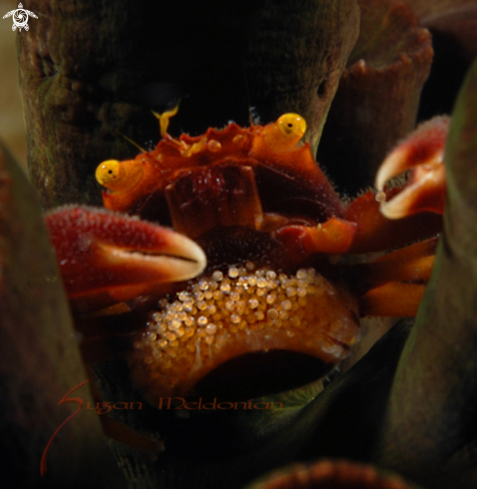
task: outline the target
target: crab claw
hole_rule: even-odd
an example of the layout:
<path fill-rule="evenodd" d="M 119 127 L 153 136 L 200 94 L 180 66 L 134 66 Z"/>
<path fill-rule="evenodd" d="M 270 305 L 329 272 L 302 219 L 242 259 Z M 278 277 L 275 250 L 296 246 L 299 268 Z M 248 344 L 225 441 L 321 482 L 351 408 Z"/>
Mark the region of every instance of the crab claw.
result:
<path fill-rule="evenodd" d="M 48 214 L 45 218 L 50 237 L 55 248 L 65 287 L 71 300 L 81 299 L 82 309 L 100 308 L 122 301 L 129 300 L 162 284 L 187 280 L 201 273 L 206 266 L 206 256 L 200 247 L 193 241 L 175 232 L 150 223 L 101 209 L 82 207 L 65 207 Z"/>
<path fill-rule="evenodd" d="M 446 117 L 436 117 L 422 125 L 394 150 L 390 154 L 382 164 L 377 174 L 375 185 L 378 190 L 377 200 L 381 201 L 381 211 L 388 219 L 396 219 L 422 212 L 443 213 L 446 193 L 445 180 L 445 171 L 443 161 L 444 150 L 450 119 Z M 404 187 L 397 195 L 386 202 L 383 188 L 387 181 L 408 170 L 410 174 Z"/>

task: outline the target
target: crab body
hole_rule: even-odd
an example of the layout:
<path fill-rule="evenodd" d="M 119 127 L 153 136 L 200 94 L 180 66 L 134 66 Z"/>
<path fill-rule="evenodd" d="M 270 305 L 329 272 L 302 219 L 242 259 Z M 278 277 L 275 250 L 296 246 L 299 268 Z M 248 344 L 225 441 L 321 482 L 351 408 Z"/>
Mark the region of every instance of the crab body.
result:
<path fill-rule="evenodd" d="M 144 152 L 131 161 L 108 160 L 98 167 L 96 177 L 104 187 L 103 202 L 108 211 L 76 208 L 67 208 L 48 215 L 47 222 L 80 330 L 85 323 L 106 324 L 122 332 L 126 322 L 136 333 L 126 353 L 133 377 L 144 389 L 151 403 L 163 396 L 194 396 L 217 384 L 215 371 L 229 380 L 256 356 L 289 352 L 299 357 L 310 357 L 319 362 L 322 376 L 345 357 L 360 335 L 359 317 L 369 315 L 414 316 L 432 268 L 436 238 L 382 256 L 369 263 L 351 257 L 398 247 L 436 235 L 441 226 L 440 209 L 424 208 L 405 213 L 398 221 L 385 218 L 372 191 L 346 203 L 339 198 L 314 159 L 308 144 L 300 142 L 307 126 L 297 114 L 286 114 L 270 125 L 242 128 L 232 123 L 222 130 L 209 129 L 204 136 L 172 138 L 167 132 L 168 121 L 175 111 L 159 116 L 163 139 L 152 152 Z M 414 151 L 415 156 L 385 172 L 384 182 L 404 168 L 426 163 L 430 153 Z M 402 145 L 425 146 L 429 134 L 418 134 Z M 441 152 L 446 132 L 436 130 L 438 143 L 431 146 Z M 280 388 L 278 383 L 270 382 L 274 372 L 267 379 L 265 394 Z M 418 189 L 413 193 L 426 202 L 426 194 Z M 400 190 L 386 190 L 388 199 Z M 314 379 L 305 375 L 300 382 L 305 383 Z M 262 383 L 257 393 L 264 394 Z"/>

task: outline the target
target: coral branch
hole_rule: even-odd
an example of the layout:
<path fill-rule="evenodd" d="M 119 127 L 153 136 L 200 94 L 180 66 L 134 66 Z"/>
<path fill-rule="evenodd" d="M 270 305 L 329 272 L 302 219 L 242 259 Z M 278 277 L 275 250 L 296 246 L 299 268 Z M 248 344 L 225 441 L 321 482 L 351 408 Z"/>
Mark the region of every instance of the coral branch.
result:
<path fill-rule="evenodd" d="M 474 450 L 477 434 L 475 408 L 477 401 L 477 364 L 475 352 L 477 348 L 477 305 L 476 301 L 477 267 L 476 229 L 477 211 L 476 187 L 477 175 L 475 163 L 477 156 L 477 64 L 474 64 L 460 93 L 451 125 L 445 157 L 447 172 L 448 197 L 445 216 L 445 232 L 437 252 L 436 265 L 417 318 L 415 327 L 403 352 L 392 390 L 390 408 L 380 450 L 382 463 L 430 487 L 441 488 L 466 488 L 475 486 L 477 479 L 477 466 Z"/>

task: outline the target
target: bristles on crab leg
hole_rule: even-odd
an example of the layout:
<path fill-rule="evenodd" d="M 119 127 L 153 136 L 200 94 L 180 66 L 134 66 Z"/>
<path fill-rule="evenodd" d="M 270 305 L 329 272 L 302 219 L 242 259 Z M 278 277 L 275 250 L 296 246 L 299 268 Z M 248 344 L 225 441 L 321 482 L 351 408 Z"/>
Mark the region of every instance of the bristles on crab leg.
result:
<path fill-rule="evenodd" d="M 420 126 L 388 156 L 381 166 L 377 174 L 375 185 L 378 190 L 377 198 L 381 203 L 381 211 L 388 219 L 396 219 L 422 212 L 430 212 L 443 213 L 445 198 L 445 171 L 443 163 L 444 149 L 448 131 L 449 117 L 436 117 Z M 410 169 L 410 175 L 402 191 L 386 203 L 383 190 L 387 181 Z"/>

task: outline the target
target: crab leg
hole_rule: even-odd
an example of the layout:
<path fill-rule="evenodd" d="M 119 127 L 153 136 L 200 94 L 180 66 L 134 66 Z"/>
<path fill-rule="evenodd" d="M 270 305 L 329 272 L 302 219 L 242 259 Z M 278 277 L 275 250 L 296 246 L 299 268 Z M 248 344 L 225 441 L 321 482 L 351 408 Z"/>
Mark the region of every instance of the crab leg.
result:
<path fill-rule="evenodd" d="M 317 252 L 334 254 L 345 253 L 349 250 L 356 232 L 356 224 L 337 218 L 332 218 L 325 222 L 317 224 L 316 226 L 292 225 L 286 226 L 276 232 L 276 236 L 285 246 L 289 254 L 301 255 L 304 257 Z"/>
<path fill-rule="evenodd" d="M 179 234 L 156 225 L 100 209 L 84 207 L 65 207 L 46 216 L 46 223 L 52 241 L 68 295 L 83 312 L 97 309 L 130 299 L 148 291 L 160 284 L 167 284 L 190 279 L 202 272 L 206 264 L 205 254 L 199 246 L 189 239 Z"/>
<path fill-rule="evenodd" d="M 439 238 L 432 238 L 384 255 L 369 263 L 351 266 L 350 277 L 360 277 L 360 281 L 370 288 L 358 298 L 359 307 L 361 316 L 380 316 L 413 317 L 416 313 L 427 283 L 430 278 L 435 258 L 435 254 Z"/>
<path fill-rule="evenodd" d="M 356 223 L 357 227 L 355 236 L 348 252 L 355 253 L 361 253 L 372 252 L 401 247 L 414 241 L 432 237 L 442 230 L 442 215 L 435 213 L 425 212 L 393 220 L 386 217 L 380 212 L 380 205 L 372 191 L 368 192 L 351 202 L 346 209 L 345 220 Z M 399 189 L 392 189 L 386 192 L 388 200 L 398 193 Z"/>
<path fill-rule="evenodd" d="M 435 254 L 439 238 L 435 237 L 400 249 L 382 256 L 368 263 L 355 264 L 350 267 L 350 279 L 363 284 L 368 289 L 374 288 L 393 281 L 423 282 L 427 283 L 430 278 L 435 258 Z"/>
<path fill-rule="evenodd" d="M 414 317 L 416 314 L 426 288 L 425 284 L 416 284 L 397 282 L 392 282 L 371 290 L 359 299 L 359 308 L 361 316 L 398 317 Z"/>

